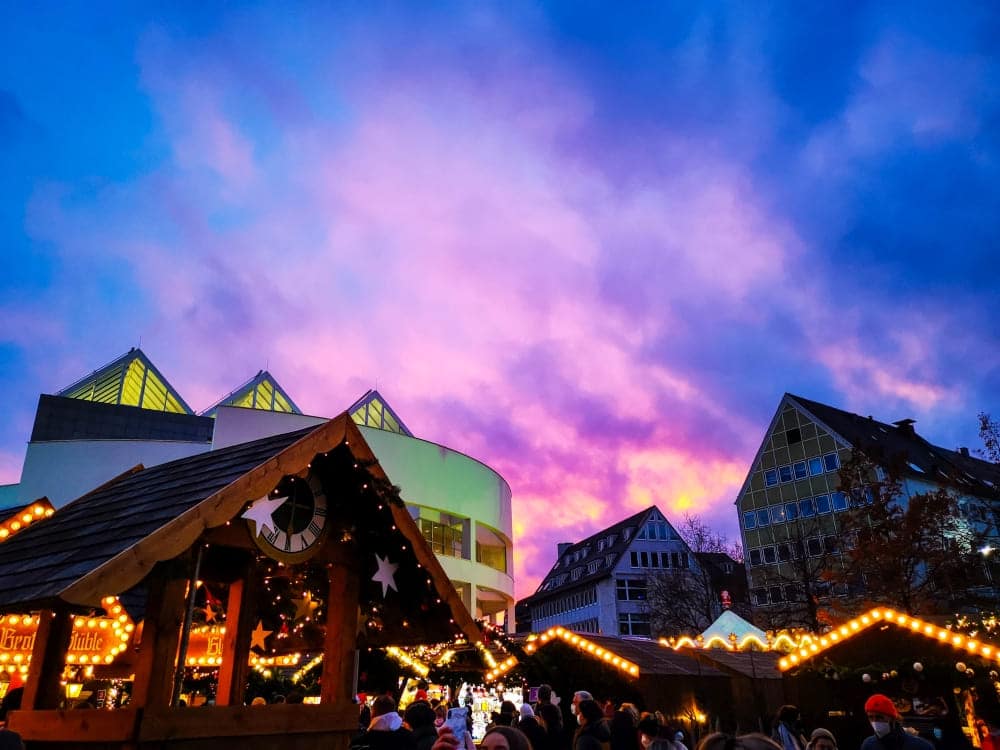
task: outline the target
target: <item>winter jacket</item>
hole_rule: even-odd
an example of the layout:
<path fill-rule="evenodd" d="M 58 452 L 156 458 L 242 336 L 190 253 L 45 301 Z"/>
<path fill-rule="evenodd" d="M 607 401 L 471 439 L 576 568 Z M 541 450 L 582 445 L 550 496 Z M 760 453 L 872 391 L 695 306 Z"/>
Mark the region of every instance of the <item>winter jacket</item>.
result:
<path fill-rule="evenodd" d="M 887 735 L 881 738 L 874 735 L 864 740 L 860 750 L 934 750 L 933 745 L 925 739 L 912 735 L 904 731 L 900 725 L 896 724 Z"/>
<path fill-rule="evenodd" d="M 574 736 L 573 750 L 609 750 L 610 746 L 610 730 L 606 720 L 601 720 L 595 723 L 589 723 L 578 728 Z"/>
<path fill-rule="evenodd" d="M 412 731 L 402 726 L 402 720 L 398 713 L 392 712 L 374 718 L 368 728 L 352 741 L 350 750 L 416 750 L 416 746 Z"/>

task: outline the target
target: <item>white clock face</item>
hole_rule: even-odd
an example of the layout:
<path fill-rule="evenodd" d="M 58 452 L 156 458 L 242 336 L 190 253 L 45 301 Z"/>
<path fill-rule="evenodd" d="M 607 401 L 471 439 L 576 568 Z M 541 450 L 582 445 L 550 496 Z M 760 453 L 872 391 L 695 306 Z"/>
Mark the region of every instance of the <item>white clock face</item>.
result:
<path fill-rule="evenodd" d="M 255 501 L 243 515 L 250 523 L 254 541 L 268 556 L 287 562 L 300 562 L 312 556 L 320 547 L 327 524 L 327 509 L 326 498 L 319 480 L 311 474 L 307 480 L 294 477 L 285 477 L 275 491 Z"/>

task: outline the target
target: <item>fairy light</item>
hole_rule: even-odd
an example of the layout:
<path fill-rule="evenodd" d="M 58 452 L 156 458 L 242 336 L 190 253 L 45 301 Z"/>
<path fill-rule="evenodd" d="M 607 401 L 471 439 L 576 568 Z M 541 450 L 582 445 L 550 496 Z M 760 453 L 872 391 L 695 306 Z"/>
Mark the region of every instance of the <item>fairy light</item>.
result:
<path fill-rule="evenodd" d="M 23 530 L 32 524 L 50 517 L 55 511 L 47 499 L 41 499 L 22 510 L 19 515 L 13 515 L 4 521 L 0 523 L 0 542 L 4 541 Z"/>
<path fill-rule="evenodd" d="M 948 645 L 957 650 L 979 654 L 986 658 L 1000 661 L 1000 653 L 995 645 L 989 645 L 944 628 L 937 627 L 914 617 L 898 613 L 890 609 L 882 609 L 876 608 L 849 621 L 808 646 L 779 660 L 778 664 L 779 670 L 784 671 L 819 654 L 840 642 L 854 637 L 881 622 L 885 622 Z"/>
<path fill-rule="evenodd" d="M 400 648 L 393 646 L 389 646 L 384 650 L 387 654 L 401 664 L 411 669 L 422 677 L 426 677 L 430 670 L 428 666 L 417 659 L 412 657 Z"/>
<path fill-rule="evenodd" d="M 573 632 L 561 627 L 552 627 L 530 641 L 531 650 L 526 649 L 527 653 L 532 653 L 541 647 L 558 639 L 570 646 L 580 651 L 603 661 L 634 677 L 638 677 L 639 669 L 637 665 L 623 658 L 617 654 Z M 490 672 L 485 676 L 490 680 Z"/>

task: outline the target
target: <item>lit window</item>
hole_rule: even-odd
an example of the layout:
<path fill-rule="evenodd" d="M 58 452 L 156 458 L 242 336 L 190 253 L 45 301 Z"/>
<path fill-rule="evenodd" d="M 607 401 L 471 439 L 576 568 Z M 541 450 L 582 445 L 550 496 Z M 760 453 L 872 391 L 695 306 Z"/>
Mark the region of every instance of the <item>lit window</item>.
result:
<path fill-rule="evenodd" d="M 828 513 L 831 509 L 829 496 L 824 494 L 818 496 L 814 499 L 816 507 L 818 513 Z"/>
<path fill-rule="evenodd" d="M 782 523 L 786 520 L 785 515 L 785 510 L 783 505 L 775 505 L 770 507 L 771 523 L 774 524 Z"/>
<path fill-rule="evenodd" d="M 836 492 L 831 495 L 832 504 L 834 511 L 843 511 L 847 509 L 848 505 L 846 495 L 842 492 Z"/>
<path fill-rule="evenodd" d="M 765 480 L 765 486 L 773 486 L 778 484 L 778 474 L 776 469 L 770 469 L 766 471 L 764 476 Z"/>
<path fill-rule="evenodd" d="M 826 471 L 836 471 L 839 467 L 839 456 L 835 453 L 831 453 L 824 455 L 824 463 Z"/>
<path fill-rule="evenodd" d="M 757 524 L 756 521 L 756 512 L 750 511 L 744 513 L 744 528 L 750 530 L 756 528 Z"/>
<path fill-rule="evenodd" d="M 796 479 L 802 479 L 807 477 L 807 469 L 806 462 L 802 461 L 794 464 L 794 474 Z"/>
<path fill-rule="evenodd" d="M 767 508 L 764 508 L 757 510 L 757 527 L 767 527 L 770 523 L 769 516 L 769 512 Z"/>
<path fill-rule="evenodd" d="M 794 502 L 790 502 L 785 504 L 785 511 L 786 519 L 790 521 L 795 520 L 798 516 L 798 504 Z"/>
<path fill-rule="evenodd" d="M 808 463 L 810 476 L 816 476 L 822 474 L 824 470 L 823 467 L 823 461 L 821 457 L 810 458 Z"/>
<path fill-rule="evenodd" d="M 791 466 L 786 465 L 779 467 L 779 473 L 780 481 L 784 483 L 792 481 L 792 470 Z"/>
<path fill-rule="evenodd" d="M 799 504 L 799 513 L 801 517 L 806 518 L 812 517 L 816 514 L 816 510 L 813 498 L 808 498 L 800 501 Z"/>

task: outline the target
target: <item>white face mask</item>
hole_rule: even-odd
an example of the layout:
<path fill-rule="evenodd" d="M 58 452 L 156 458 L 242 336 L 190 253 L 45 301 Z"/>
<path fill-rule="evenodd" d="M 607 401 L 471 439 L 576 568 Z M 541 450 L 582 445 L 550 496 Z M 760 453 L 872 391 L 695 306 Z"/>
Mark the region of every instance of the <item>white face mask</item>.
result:
<path fill-rule="evenodd" d="M 879 721 L 870 722 L 874 732 L 877 737 L 881 738 L 885 736 L 890 732 L 891 726 L 889 722 Z"/>
<path fill-rule="evenodd" d="M 578 711 L 578 707 L 576 703 L 572 703 L 571 706 L 571 712 L 573 715 L 577 715 Z"/>
<path fill-rule="evenodd" d="M 585 720 L 583 716 L 583 715 L 578 713 L 576 718 L 579 725 L 583 725 Z"/>

